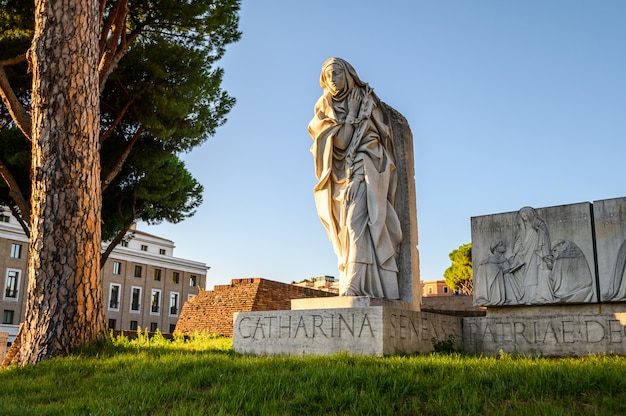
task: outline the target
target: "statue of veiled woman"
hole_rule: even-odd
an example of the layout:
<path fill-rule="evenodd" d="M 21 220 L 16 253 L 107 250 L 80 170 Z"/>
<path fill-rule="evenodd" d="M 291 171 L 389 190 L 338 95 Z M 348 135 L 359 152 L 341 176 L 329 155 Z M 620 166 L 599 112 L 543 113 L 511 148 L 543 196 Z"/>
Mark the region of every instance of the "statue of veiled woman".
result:
<path fill-rule="evenodd" d="M 397 178 L 392 149 L 384 144 L 390 143 L 390 129 L 384 122 L 379 100 L 369 85 L 360 80 L 355 70 L 348 62 L 339 58 L 330 58 L 324 62 L 319 81 L 324 92 L 315 105 L 314 116 L 308 126 L 308 130 L 314 142 L 311 148 L 314 157 L 315 171 L 318 182 L 314 189 L 317 211 L 337 254 L 340 274 L 340 296 L 367 296 L 375 298 L 399 299 L 398 274 L 396 255 L 402 236 L 399 220 L 394 207 Z"/>

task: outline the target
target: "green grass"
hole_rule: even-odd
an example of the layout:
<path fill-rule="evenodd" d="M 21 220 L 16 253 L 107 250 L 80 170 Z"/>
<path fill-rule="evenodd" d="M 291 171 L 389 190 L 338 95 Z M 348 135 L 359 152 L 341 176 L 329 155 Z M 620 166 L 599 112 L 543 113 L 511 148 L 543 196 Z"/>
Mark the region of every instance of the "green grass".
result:
<path fill-rule="evenodd" d="M 626 358 L 613 356 L 553 359 L 509 356 L 481 357 L 455 353 L 402 357 L 360 357 L 343 354 L 326 357 L 253 357 L 233 353 L 230 339 L 201 336 L 185 339 L 166 340 L 159 336 L 152 338 L 143 335 L 132 341 L 122 337 L 69 357 L 53 359 L 31 366 L 0 371 L 0 415 L 296 415 L 334 414 L 341 415 L 613 415 L 626 414 Z"/>

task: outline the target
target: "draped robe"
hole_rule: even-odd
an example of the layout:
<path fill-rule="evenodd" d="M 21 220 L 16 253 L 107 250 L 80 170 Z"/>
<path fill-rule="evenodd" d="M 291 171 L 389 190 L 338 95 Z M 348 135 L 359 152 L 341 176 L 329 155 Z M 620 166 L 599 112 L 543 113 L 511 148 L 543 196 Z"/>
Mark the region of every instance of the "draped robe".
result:
<path fill-rule="evenodd" d="M 351 144 L 345 150 L 337 146 L 337 136 L 345 125 L 348 110 L 346 98 L 338 99 L 326 91 L 315 105 L 315 114 L 308 127 L 309 132 L 314 141 L 311 150 L 313 154 L 317 184 L 314 189 L 315 201 L 319 217 L 327 232 L 338 259 L 340 275 L 340 295 L 357 296 L 367 296 L 375 298 L 399 299 L 398 276 L 396 253 L 402 238 L 400 222 L 393 206 L 397 180 L 395 166 L 392 155 L 382 143 L 389 138 L 389 129 L 383 122 L 383 114 L 378 106 L 374 107 L 369 117 L 361 122 L 366 124 L 363 134 L 358 138 L 352 164 L 348 155 Z M 356 186 L 360 182 L 356 197 L 347 202 L 347 194 L 351 186 Z M 372 97 L 363 98 L 378 101 L 372 92 Z"/>

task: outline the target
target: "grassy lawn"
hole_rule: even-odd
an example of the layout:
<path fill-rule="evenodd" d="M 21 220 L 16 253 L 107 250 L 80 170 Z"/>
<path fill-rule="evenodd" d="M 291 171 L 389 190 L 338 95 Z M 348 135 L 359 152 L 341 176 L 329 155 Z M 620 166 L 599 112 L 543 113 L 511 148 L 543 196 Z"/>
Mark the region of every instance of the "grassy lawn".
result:
<path fill-rule="evenodd" d="M 199 336 L 187 341 L 142 336 L 132 341 L 122 337 L 98 347 L 69 357 L 50 360 L 37 365 L 0 371 L 0 415 L 309 415 L 321 414 L 354 415 L 621 415 L 626 414 L 626 358 L 613 356 L 557 359 L 516 357 L 512 356 L 480 357 L 454 353 L 403 357 L 359 357 L 342 354 L 326 357 L 255 357 L 238 355 L 232 352 L 230 339 Z"/>

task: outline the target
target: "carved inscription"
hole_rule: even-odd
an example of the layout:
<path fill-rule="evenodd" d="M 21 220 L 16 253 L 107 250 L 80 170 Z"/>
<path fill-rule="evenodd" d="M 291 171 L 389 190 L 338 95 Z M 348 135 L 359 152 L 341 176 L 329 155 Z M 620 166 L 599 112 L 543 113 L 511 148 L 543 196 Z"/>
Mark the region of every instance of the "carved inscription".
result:
<path fill-rule="evenodd" d="M 372 327 L 372 323 L 368 314 L 342 313 L 333 313 L 331 314 L 291 315 L 280 315 L 274 316 L 270 315 L 251 317 L 244 317 L 239 320 L 236 326 L 238 333 L 243 339 L 294 338 L 376 338 Z"/>
<path fill-rule="evenodd" d="M 414 314 L 392 313 L 389 317 L 389 324 L 390 328 L 389 337 L 392 339 L 428 341 L 429 342 L 434 338 L 438 340 L 445 340 L 448 335 L 452 335 L 457 336 L 456 331 L 453 330 L 454 324 L 445 320 L 435 321 L 421 314 L 418 315 Z"/>
<path fill-rule="evenodd" d="M 558 347 L 570 344 L 601 344 L 605 345 L 626 344 L 626 327 L 617 319 L 587 316 L 547 319 L 501 320 L 467 320 L 464 324 L 464 342 L 466 346 L 479 345 L 514 345 L 522 349 L 526 347 L 537 348 L 548 345 Z"/>

